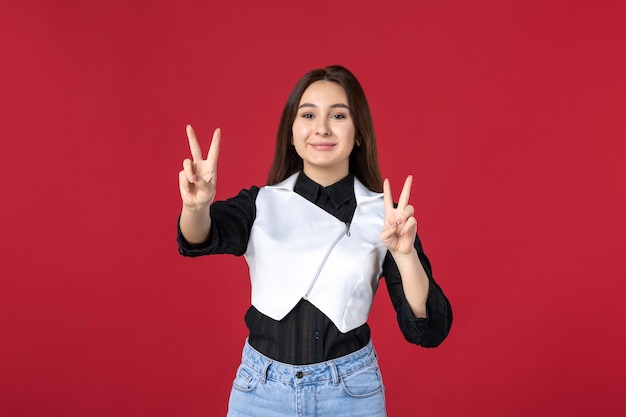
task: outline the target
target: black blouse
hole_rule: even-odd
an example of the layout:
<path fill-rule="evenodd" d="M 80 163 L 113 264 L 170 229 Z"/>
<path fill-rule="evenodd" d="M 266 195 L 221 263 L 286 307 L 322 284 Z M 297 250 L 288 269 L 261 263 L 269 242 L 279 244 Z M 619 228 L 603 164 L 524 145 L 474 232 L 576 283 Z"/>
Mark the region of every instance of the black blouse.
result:
<path fill-rule="evenodd" d="M 307 300 L 302 299 L 286 317 L 279 321 L 270 318 L 251 306 L 244 317 L 249 331 L 249 343 L 258 351 L 275 360 L 294 365 L 318 363 L 351 353 L 365 346 L 370 338 L 370 327 L 366 324 L 343 334 L 326 316 Z M 427 318 L 414 318 L 403 291 L 401 277 L 392 255 L 388 251 L 383 264 L 383 273 L 400 328 L 407 341 L 425 347 L 436 347 L 446 338 L 452 323 L 452 313 L 449 301 L 433 279 L 429 261 L 423 251 L 420 240 L 416 236 L 415 247 L 419 258 L 429 279 L 429 291 L 426 304 Z M 243 190 L 236 196 L 227 200 L 214 202 L 211 208 L 212 227 L 209 236 L 203 244 L 194 245 L 187 243 L 178 227 L 178 243 L 180 254 L 191 257 L 212 254 L 233 254 L 239 256 L 246 252 L 249 237 L 256 214 L 255 202 L 259 187 L 252 187 L 247 190 Z M 354 179 L 352 175 L 328 187 L 322 187 L 301 172 L 294 187 L 295 192 L 346 223 L 350 223 L 356 208 L 356 199 L 354 193 Z"/>

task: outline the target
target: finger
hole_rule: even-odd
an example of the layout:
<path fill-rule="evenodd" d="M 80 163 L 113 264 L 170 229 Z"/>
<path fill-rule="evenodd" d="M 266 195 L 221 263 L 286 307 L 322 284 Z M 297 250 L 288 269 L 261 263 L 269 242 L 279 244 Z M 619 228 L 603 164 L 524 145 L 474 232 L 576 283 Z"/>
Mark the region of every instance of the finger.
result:
<path fill-rule="evenodd" d="M 417 227 L 417 220 L 413 217 L 409 217 L 406 222 L 404 227 L 403 228 L 400 232 L 401 236 L 407 234 L 405 233 L 413 232 L 414 235 Z"/>
<path fill-rule="evenodd" d="M 409 218 L 413 216 L 414 216 L 414 207 L 411 205 L 407 205 L 403 210 L 401 214 L 402 219 L 405 221 Z"/>
<path fill-rule="evenodd" d="M 392 223 L 389 227 L 385 227 L 379 234 L 380 239 L 384 242 L 387 241 L 394 236 L 397 232 L 397 225 Z"/>
<path fill-rule="evenodd" d="M 197 181 L 198 177 L 196 176 L 193 162 L 189 159 L 185 159 L 183 162 L 183 170 L 186 176 L 189 183 L 194 183 Z"/>
<path fill-rule="evenodd" d="M 398 208 L 404 209 L 408 204 L 412 184 L 412 180 L 413 178 L 410 174 L 406 179 L 399 199 L 398 204 Z"/>
<path fill-rule="evenodd" d="M 389 213 L 394 208 L 393 206 L 393 202 L 390 184 L 388 179 L 385 179 L 383 184 L 384 202 L 384 206 L 385 212 Z"/>
<path fill-rule="evenodd" d="M 414 209 L 412 205 L 408 205 L 400 212 L 396 211 L 396 215 L 399 217 L 396 217 L 395 224 L 399 226 L 401 225 L 405 225 L 408 220 L 410 217 L 414 216 Z"/>
<path fill-rule="evenodd" d="M 186 127 L 186 131 L 189 143 L 191 154 L 194 162 L 202 161 L 202 154 L 201 149 L 199 144 L 194 130 L 189 123 Z"/>
<path fill-rule="evenodd" d="M 187 193 L 190 193 L 190 184 L 188 180 L 187 175 L 183 169 L 179 173 L 179 185 L 182 193 L 183 191 Z"/>
<path fill-rule="evenodd" d="M 212 169 L 214 172 L 217 164 L 221 139 L 221 129 L 217 128 L 214 132 L 209 150 L 207 156 L 207 160 L 213 168 Z"/>
<path fill-rule="evenodd" d="M 194 185 L 196 188 L 197 189 L 207 189 L 208 185 L 208 182 L 204 179 L 201 177 L 196 175 L 195 177 L 194 175 Z"/>

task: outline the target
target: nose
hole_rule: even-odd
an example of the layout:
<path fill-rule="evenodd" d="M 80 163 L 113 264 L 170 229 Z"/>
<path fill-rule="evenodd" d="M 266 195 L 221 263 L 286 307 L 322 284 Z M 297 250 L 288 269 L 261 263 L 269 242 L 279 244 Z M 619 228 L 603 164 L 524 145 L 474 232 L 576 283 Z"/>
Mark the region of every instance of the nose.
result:
<path fill-rule="evenodd" d="M 330 130 L 327 125 L 325 121 L 320 121 L 320 122 L 317 127 L 316 134 L 316 135 L 321 136 L 329 136 L 330 134 Z"/>

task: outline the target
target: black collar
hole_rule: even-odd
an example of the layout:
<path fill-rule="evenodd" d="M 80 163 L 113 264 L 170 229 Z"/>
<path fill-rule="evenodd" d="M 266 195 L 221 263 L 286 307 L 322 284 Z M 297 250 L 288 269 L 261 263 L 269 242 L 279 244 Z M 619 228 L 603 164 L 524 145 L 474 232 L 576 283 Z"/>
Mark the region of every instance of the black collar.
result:
<path fill-rule="evenodd" d="M 355 198 L 354 191 L 354 176 L 350 174 L 341 180 L 327 187 L 323 187 L 311 179 L 302 172 L 300 172 L 294 187 L 294 191 L 311 202 L 316 202 L 320 192 L 327 192 L 331 201 L 337 209 L 350 200 Z"/>

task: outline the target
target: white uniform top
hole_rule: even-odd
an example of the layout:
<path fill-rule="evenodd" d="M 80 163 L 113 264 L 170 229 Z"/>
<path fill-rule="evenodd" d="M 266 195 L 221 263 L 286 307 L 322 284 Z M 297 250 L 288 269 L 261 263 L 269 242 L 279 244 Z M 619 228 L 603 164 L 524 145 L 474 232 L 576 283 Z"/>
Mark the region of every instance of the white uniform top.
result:
<path fill-rule="evenodd" d="M 252 305 L 264 314 L 278 321 L 288 314 L 302 298 L 306 299 L 323 313 L 344 333 L 354 329 L 366 322 L 382 272 L 382 265 L 387 250 L 378 238 L 384 222 L 384 208 L 383 195 L 369 190 L 355 178 L 354 188 L 357 205 L 352 222 L 348 225 L 293 191 L 298 174 L 296 173 L 277 185 L 261 187 L 256 200 L 256 216 L 251 232 L 245 256 L 249 266 L 252 290 Z"/>

